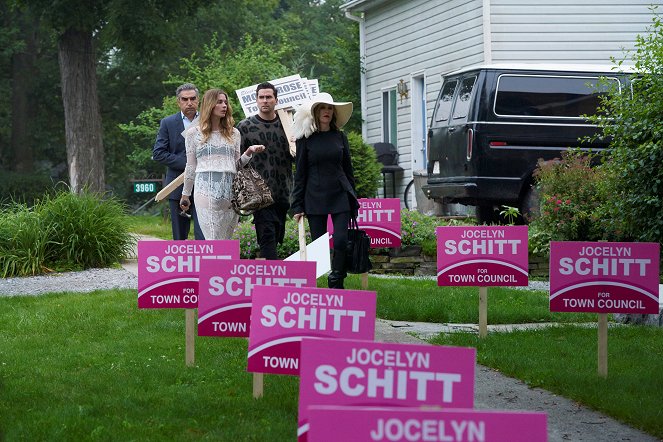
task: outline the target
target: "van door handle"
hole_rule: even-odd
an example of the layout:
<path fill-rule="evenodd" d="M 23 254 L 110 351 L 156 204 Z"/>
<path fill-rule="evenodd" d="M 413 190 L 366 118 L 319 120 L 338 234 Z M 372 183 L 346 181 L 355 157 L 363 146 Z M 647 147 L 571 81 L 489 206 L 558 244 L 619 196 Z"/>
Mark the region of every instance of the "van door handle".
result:
<path fill-rule="evenodd" d="M 448 130 L 449 133 L 454 132 L 456 131 L 456 127 L 449 127 Z"/>

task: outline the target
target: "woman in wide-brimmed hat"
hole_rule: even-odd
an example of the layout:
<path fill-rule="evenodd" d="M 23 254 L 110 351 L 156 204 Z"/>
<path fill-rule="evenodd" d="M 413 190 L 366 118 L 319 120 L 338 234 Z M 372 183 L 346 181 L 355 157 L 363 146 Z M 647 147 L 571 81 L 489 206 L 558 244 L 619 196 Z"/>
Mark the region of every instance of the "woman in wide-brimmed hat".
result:
<path fill-rule="evenodd" d="M 343 288 L 343 281 L 347 274 L 345 268 L 345 251 L 347 247 L 347 229 L 351 214 L 357 210 L 358 206 L 348 140 L 345 134 L 340 130 L 350 118 L 353 106 L 351 102 L 335 102 L 329 93 L 321 93 L 310 102 L 302 105 L 295 114 L 293 127 L 296 140 L 296 168 L 292 207 L 296 222 L 303 216 L 307 217 L 313 241 L 327 232 L 327 216 L 331 215 L 334 228 L 332 262 L 328 282 L 330 288 Z"/>

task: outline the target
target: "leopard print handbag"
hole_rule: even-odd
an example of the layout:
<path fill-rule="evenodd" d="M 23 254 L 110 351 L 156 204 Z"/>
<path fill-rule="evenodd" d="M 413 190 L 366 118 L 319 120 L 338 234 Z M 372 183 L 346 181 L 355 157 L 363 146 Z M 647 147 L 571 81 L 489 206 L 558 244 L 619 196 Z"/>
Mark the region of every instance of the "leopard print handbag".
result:
<path fill-rule="evenodd" d="M 274 202 L 271 192 L 267 184 L 260 174 L 255 169 L 250 166 L 242 167 L 238 168 L 232 182 L 232 193 L 231 204 L 234 211 L 240 215 L 249 215 L 255 211 L 273 204 Z"/>

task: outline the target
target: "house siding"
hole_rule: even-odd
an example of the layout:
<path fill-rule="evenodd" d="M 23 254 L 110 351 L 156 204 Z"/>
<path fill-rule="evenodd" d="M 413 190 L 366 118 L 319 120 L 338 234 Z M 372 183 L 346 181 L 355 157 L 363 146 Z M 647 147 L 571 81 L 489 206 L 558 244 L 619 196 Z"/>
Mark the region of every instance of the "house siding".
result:
<path fill-rule="evenodd" d="M 483 61 L 482 0 L 455 0 L 444 2 L 434 2 L 423 0 L 413 0 L 405 2 L 390 2 L 380 8 L 365 12 L 366 84 L 366 141 L 371 144 L 382 141 L 382 92 L 395 88 L 399 79 L 403 78 L 411 89 L 410 75 L 414 73 L 424 74 L 426 88 L 425 93 L 429 113 L 440 86 L 442 72 L 461 68 L 469 59 L 473 64 Z M 401 198 L 405 187 L 412 177 L 411 112 L 410 99 L 397 100 L 397 142 L 399 153 L 399 164 L 405 169 L 405 173 L 396 176 L 397 182 L 396 196 Z"/>
<path fill-rule="evenodd" d="M 652 1 L 634 0 L 600 0 L 580 2 L 569 0 L 548 0 L 537 3 L 523 0 L 491 0 L 491 34 L 493 62 L 508 62 L 512 61 L 604 64 L 609 64 L 610 57 L 624 58 L 621 48 L 633 49 L 636 35 L 645 33 L 652 17 L 649 7 Z"/>
<path fill-rule="evenodd" d="M 368 143 L 382 142 L 382 92 L 396 88 L 397 82 L 402 78 L 412 90 L 412 75 L 423 75 L 425 83 L 426 122 L 429 122 L 433 106 L 441 86 L 441 74 L 484 62 L 499 63 L 517 62 L 546 63 L 575 63 L 609 65 L 611 57 L 624 58 L 623 49 L 633 49 L 636 35 L 645 33 L 652 20 L 650 4 L 663 4 L 662 0 L 555 0 L 401 0 L 357 2 L 350 8 L 364 13 L 365 80 L 364 131 Z M 404 187 L 412 177 L 412 99 L 399 100 L 397 110 L 399 163 L 406 171 L 397 177 L 397 196 L 402 198 Z"/>

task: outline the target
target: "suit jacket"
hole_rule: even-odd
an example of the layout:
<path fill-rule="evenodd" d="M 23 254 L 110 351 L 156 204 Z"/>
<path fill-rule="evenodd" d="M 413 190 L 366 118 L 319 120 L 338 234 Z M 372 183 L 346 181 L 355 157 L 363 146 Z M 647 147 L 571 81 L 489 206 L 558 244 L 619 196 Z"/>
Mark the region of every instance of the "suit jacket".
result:
<path fill-rule="evenodd" d="M 159 129 L 153 149 L 152 159 L 168 167 L 167 170 L 164 186 L 168 184 L 184 172 L 186 164 L 186 157 L 185 140 L 181 133 L 185 130 L 181 112 L 178 112 L 161 120 Z M 169 199 L 179 201 L 181 196 L 183 185 L 181 185 L 169 195 Z"/>
<path fill-rule="evenodd" d="M 333 130 L 326 132 L 314 132 L 310 137 L 297 140 L 296 167 L 292 206 L 294 213 L 304 213 L 312 215 L 330 214 L 356 210 L 358 206 L 356 194 L 354 187 L 355 183 L 350 156 L 349 145 L 347 138 L 343 132 Z"/>

